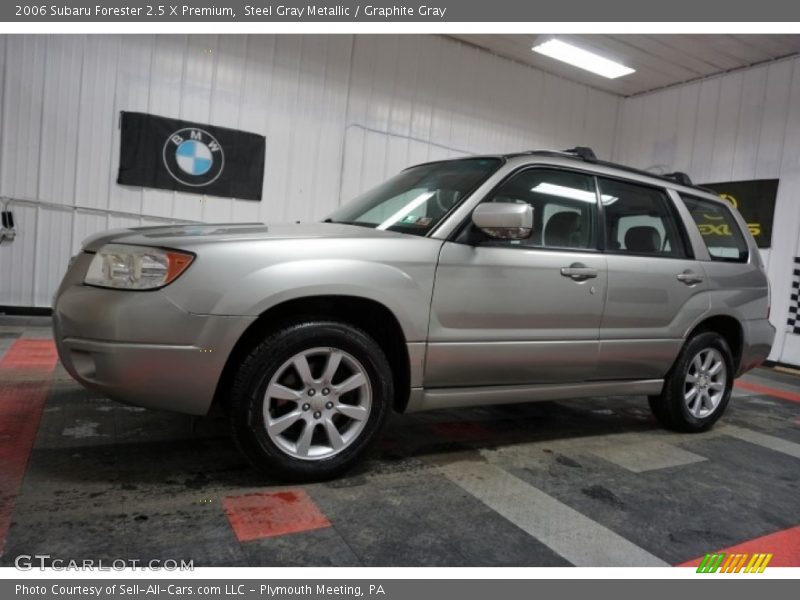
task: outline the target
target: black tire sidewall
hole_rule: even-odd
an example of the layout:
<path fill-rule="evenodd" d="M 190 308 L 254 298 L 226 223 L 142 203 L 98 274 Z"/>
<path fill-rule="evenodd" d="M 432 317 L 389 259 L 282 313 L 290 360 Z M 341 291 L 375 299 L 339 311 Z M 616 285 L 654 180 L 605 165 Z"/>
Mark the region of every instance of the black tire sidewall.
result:
<path fill-rule="evenodd" d="M 708 430 L 723 415 L 729 402 L 732 391 L 735 372 L 730 348 L 724 338 L 718 334 L 711 332 L 704 332 L 693 337 L 685 346 L 669 377 L 667 393 L 664 399 L 668 404 L 669 413 L 679 429 L 692 432 Z M 697 417 L 691 413 L 684 399 L 684 385 L 689 366 L 698 353 L 707 348 L 713 348 L 719 351 L 725 363 L 726 371 L 726 385 L 723 396 L 715 409 L 711 414 L 704 417 Z"/>
<path fill-rule="evenodd" d="M 375 341 L 361 330 L 346 324 L 333 321 L 306 321 L 282 329 L 259 345 L 243 364 L 234 387 L 232 402 L 232 423 L 236 440 L 247 457 L 260 468 L 289 479 L 300 480 L 319 480 L 337 476 L 354 464 L 369 448 L 384 426 L 393 402 L 392 371 L 383 351 Z M 372 403 L 367 423 L 352 444 L 332 457 L 315 460 L 304 460 L 291 457 L 270 439 L 263 418 L 263 405 L 266 386 L 279 368 L 294 355 L 314 347 L 334 347 L 347 353 L 361 363 L 367 373 L 371 387 Z"/>

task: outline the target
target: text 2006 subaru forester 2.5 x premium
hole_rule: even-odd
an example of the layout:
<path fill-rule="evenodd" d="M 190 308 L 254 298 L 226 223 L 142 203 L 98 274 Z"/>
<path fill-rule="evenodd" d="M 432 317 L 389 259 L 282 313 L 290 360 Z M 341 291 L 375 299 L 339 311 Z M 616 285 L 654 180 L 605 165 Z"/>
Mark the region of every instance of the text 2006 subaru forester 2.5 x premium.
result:
<path fill-rule="evenodd" d="M 662 424 L 683 431 L 705 431 L 720 417 L 728 403 L 734 378 L 764 361 L 775 335 L 768 319 L 769 289 L 758 250 L 741 217 L 715 195 L 692 185 L 685 175 L 658 176 L 597 160 L 587 148 L 564 152 L 534 152 L 443 161 L 411 167 L 317 223 L 270 227 L 257 224 L 152 227 L 108 232 L 89 239 L 73 262 L 55 298 L 54 325 L 59 353 L 66 368 L 80 383 L 127 403 L 203 415 L 215 401 L 227 406 L 238 445 L 251 460 L 287 477 L 318 478 L 340 474 L 372 445 L 390 412 L 608 395 L 645 395 Z"/>

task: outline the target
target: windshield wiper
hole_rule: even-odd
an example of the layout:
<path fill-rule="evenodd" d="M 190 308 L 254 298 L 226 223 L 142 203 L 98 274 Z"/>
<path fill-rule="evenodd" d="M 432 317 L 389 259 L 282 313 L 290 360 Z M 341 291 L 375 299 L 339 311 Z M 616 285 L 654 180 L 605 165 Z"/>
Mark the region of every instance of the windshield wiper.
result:
<path fill-rule="evenodd" d="M 369 228 L 375 228 L 377 225 L 373 223 L 369 223 L 357 221 L 334 221 L 329 218 L 322 221 L 326 223 L 341 224 L 350 225 Z"/>

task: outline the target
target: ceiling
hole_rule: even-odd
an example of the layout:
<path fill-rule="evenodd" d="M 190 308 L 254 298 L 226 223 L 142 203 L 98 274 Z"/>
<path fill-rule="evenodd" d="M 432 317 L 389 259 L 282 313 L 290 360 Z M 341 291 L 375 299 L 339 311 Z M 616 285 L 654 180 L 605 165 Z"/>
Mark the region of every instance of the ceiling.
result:
<path fill-rule="evenodd" d="M 800 35 L 729 35 L 725 34 L 693 35 L 672 34 L 636 35 L 619 34 L 565 35 L 518 34 L 510 35 L 495 34 L 489 35 L 472 34 L 451 36 L 460 40 L 564 78 L 624 96 L 629 96 L 717 74 L 800 53 Z M 531 47 L 552 37 L 559 38 L 635 69 L 635 73 L 613 80 L 604 78 L 531 51 Z"/>

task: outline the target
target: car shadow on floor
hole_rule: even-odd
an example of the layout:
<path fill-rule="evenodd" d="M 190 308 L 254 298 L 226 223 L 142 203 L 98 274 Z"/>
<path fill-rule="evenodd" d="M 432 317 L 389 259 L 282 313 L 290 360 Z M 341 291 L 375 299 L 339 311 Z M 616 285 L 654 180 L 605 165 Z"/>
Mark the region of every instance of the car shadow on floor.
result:
<path fill-rule="evenodd" d="M 160 488 L 166 495 L 178 490 L 258 488 L 291 484 L 253 467 L 241 456 L 229 435 L 227 420 L 221 411 L 202 418 L 128 407 L 102 398 L 84 398 L 80 404 L 75 402 L 82 392 L 66 387 L 51 391 L 31 466 L 31 475 L 49 484 L 118 484 L 133 487 Z M 643 398 L 599 398 L 579 401 L 541 403 L 426 412 L 408 415 L 392 415 L 381 439 L 367 458 L 341 479 L 343 483 L 350 478 L 427 468 L 432 461 L 441 464 L 450 455 L 495 450 L 516 445 L 618 434 L 660 431 Z"/>

